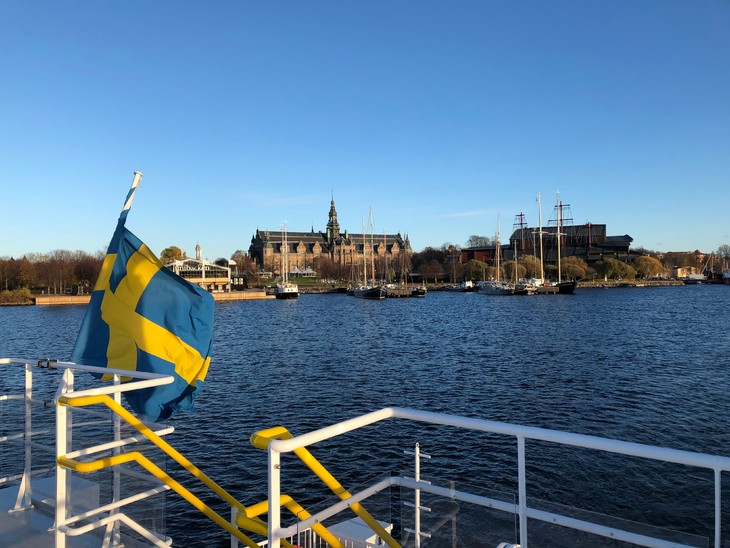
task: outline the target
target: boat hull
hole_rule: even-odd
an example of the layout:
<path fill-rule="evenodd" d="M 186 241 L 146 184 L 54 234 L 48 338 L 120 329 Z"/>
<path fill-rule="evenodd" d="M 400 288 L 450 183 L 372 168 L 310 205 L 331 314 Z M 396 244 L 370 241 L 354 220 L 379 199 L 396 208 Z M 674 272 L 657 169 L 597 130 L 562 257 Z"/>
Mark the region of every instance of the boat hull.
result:
<path fill-rule="evenodd" d="M 575 280 L 570 282 L 562 282 L 557 285 L 558 290 L 558 294 L 574 294 L 576 289 L 577 283 Z"/>
<path fill-rule="evenodd" d="M 375 300 L 386 299 L 387 293 L 385 289 L 381 287 L 359 287 L 353 289 L 353 296 L 357 298 Z"/>
<path fill-rule="evenodd" d="M 502 296 L 514 295 L 515 290 L 514 286 L 505 282 L 495 281 L 488 281 L 486 282 L 482 282 L 478 289 L 478 293 L 483 295 Z"/>
<path fill-rule="evenodd" d="M 299 294 L 297 285 L 292 284 L 287 285 L 278 285 L 276 289 L 275 295 L 276 299 L 297 299 Z"/>

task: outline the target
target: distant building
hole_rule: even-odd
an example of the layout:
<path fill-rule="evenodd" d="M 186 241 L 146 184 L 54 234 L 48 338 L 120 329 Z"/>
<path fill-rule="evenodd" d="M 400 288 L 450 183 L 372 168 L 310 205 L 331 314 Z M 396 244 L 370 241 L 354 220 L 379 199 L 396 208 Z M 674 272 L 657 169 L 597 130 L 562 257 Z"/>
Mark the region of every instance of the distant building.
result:
<path fill-rule="evenodd" d="M 616 236 L 607 236 L 605 224 L 586 223 L 581 225 L 568 224 L 560 227 L 561 238 L 560 245 L 562 257 L 576 256 L 590 264 L 608 258 L 627 260 L 630 254 L 630 248 L 633 238 L 628 235 Z M 516 252 L 517 256 L 529 255 L 540 256 L 540 227 L 528 227 L 524 220 L 524 214 L 518 214 L 515 223 L 515 229 L 509 238 L 509 242 L 503 242 L 500 247 L 502 260 L 513 260 Z M 542 230 L 542 253 L 544 264 L 555 264 L 557 260 L 557 226 L 544 226 Z M 496 246 L 466 248 L 461 249 L 460 262 L 465 263 L 472 259 L 491 263 L 495 258 Z"/>
<path fill-rule="evenodd" d="M 337 217 L 334 201 L 332 198 L 325 231 L 294 232 L 287 230 L 288 253 L 287 258 L 290 271 L 297 270 L 303 272 L 316 270 L 315 260 L 328 259 L 347 271 L 361 269 L 364 260 L 375 266 L 378 277 L 382 277 L 386 268 L 391 271 L 397 265 L 401 264 L 405 253 L 408 258 L 413 253 L 408 238 L 398 234 L 369 234 L 342 232 Z M 280 275 L 283 234 L 281 230 L 261 230 L 257 229 L 251 240 L 251 244 L 248 252 L 259 268 Z"/>
<path fill-rule="evenodd" d="M 199 243 L 196 246 L 196 259 L 186 258 L 169 262 L 164 266 L 188 281 L 201 287 L 211 292 L 226 292 L 231 290 L 231 270 L 230 268 L 211 263 L 202 259 L 201 247 Z"/>

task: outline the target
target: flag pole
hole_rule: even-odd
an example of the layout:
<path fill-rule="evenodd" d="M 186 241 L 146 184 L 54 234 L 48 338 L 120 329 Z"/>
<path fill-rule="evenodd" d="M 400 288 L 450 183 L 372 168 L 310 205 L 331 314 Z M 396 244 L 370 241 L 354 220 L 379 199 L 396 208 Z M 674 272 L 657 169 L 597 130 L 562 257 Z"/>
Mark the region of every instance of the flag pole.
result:
<path fill-rule="evenodd" d="M 142 176 L 142 172 L 135 171 L 133 181 L 131 187 L 125 200 L 124 206 L 122 212 L 123 215 L 130 210 L 134 196 L 137 189 L 141 181 Z"/>

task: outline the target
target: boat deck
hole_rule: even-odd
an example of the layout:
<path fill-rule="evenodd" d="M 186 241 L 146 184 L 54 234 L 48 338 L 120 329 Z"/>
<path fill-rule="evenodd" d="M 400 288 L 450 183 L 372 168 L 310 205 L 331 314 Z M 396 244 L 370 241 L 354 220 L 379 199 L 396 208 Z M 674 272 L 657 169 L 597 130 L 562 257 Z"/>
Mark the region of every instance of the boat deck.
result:
<path fill-rule="evenodd" d="M 17 511 L 12 511 L 18 494 L 18 487 L 0 488 L 0 530 L 2 534 L 1 545 L 8 547 L 37 548 L 47 548 L 54 545 L 54 535 L 53 527 L 54 523 L 53 508 L 36 503 L 34 507 Z M 67 537 L 65 545 L 69 548 L 83 548 L 100 546 L 100 540 L 92 535 L 86 535 L 78 537 Z"/>

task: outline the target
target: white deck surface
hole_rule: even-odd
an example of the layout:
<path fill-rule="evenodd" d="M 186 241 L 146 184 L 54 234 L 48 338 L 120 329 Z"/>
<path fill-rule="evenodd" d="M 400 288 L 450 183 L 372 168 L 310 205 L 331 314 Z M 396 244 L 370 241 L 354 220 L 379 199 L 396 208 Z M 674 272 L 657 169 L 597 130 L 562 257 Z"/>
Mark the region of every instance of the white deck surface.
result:
<path fill-rule="evenodd" d="M 16 512 L 9 512 L 15 504 L 18 491 L 17 487 L 0 488 L 0 546 L 7 548 L 48 548 L 54 546 L 54 533 L 50 530 L 53 526 L 54 519 L 50 509 L 41 509 L 33 508 Z M 72 548 L 82 548 L 100 546 L 101 543 L 90 536 L 83 537 L 67 537 L 67 547 Z"/>

